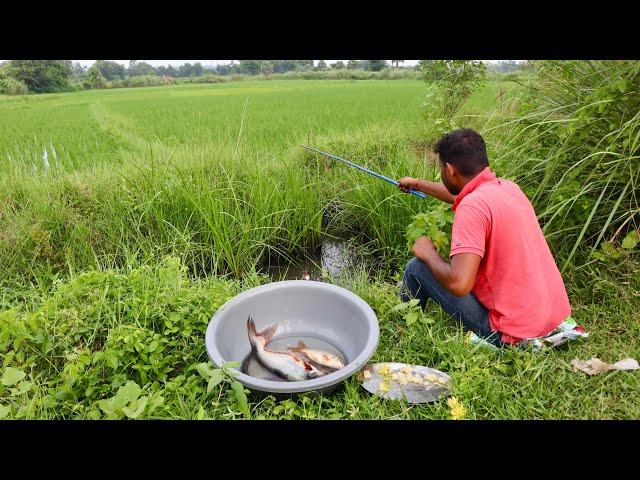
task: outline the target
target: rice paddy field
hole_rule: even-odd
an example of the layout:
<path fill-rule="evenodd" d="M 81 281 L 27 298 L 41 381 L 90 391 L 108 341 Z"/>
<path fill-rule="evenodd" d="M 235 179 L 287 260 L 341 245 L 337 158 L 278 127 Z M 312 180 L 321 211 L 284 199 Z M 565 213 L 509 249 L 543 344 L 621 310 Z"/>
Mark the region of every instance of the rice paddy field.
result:
<path fill-rule="evenodd" d="M 414 214 L 438 210 L 437 202 L 402 194 L 392 186 L 299 148 L 306 144 L 341 156 L 396 179 L 405 176 L 436 179 L 438 170 L 428 147 L 432 132 L 421 111 L 426 84 L 416 80 L 276 80 L 104 90 L 0 98 L 0 378 L 0 419 L 113 419 L 136 418 L 199 419 L 494 419 L 621 419 L 638 417 L 639 372 L 610 372 L 591 377 L 571 369 L 570 360 L 597 357 L 611 363 L 626 357 L 640 358 L 640 283 L 635 252 L 606 265 L 593 259 L 579 263 L 559 250 L 559 258 L 572 260 L 563 272 L 576 320 L 590 332 L 590 339 L 543 352 L 514 349 L 497 352 L 469 343 L 467 336 L 434 304 L 424 311 L 398 307 L 398 282 L 410 255 L 404 233 Z M 380 321 L 381 339 L 372 361 L 406 362 L 440 369 L 453 377 L 452 395 L 462 407 L 456 409 L 445 399 L 421 406 L 386 400 L 368 394 L 353 376 L 332 396 L 307 394 L 285 400 L 254 395 L 209 362 L 203 338 L 211 316 L 223 303 L 245 289 L 272 281 L 268 266 L 313 258 L 324 238 L 342 238 L 367 261 L 332 281 L 352 290 L 371 305 Z M 515 179 L 524 153 L 514 151 L 511 124 L 522 101 L 522 85 L 491 80 L 470 98 L 456 117 L 457 125 L 475 128 L 485 135 L 493 169 Z"/>

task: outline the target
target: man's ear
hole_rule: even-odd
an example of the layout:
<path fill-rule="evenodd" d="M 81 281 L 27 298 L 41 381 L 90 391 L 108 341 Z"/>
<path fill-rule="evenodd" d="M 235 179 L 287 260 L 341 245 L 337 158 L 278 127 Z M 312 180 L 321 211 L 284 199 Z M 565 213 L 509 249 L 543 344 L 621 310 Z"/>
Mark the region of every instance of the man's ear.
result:
<path fill-rule="evenodd" d="M 450 163 L 445 163 L 445 167 L 447 171 L 449 178 L 457 178 L 458 174 L 458 173 L 454 166 Z"/>

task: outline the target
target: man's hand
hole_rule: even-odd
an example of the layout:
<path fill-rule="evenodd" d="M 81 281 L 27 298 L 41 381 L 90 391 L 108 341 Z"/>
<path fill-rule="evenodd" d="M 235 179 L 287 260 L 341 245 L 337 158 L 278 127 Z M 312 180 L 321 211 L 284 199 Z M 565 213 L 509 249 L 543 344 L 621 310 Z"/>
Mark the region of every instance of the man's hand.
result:
<path fill-rule="evenodd" d="M 412 252 L 414 256 L 420 259 L 424 260 L 429 257 L 432 252 L 437 252 L 437 249 L 433 243 L 429 238 L 425 236 L 420 236 L 415 242 L 412 248 Z"/>
<path fill-rule="evenodd" d="M 404 192 L 404 193 L 408 193 L 409 190 L 415 190 L 418 179 L 410 177 L 404 177 L 399 180 L 398 188 Z"/>

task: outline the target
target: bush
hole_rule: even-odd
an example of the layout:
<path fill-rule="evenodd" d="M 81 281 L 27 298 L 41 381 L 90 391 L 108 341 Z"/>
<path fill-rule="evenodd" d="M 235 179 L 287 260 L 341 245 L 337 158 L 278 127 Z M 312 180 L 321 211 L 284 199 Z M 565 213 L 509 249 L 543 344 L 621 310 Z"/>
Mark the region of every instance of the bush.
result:
<path fill-rule="evenodd" d="M 174 417 L 185 394 L 202 399 L 203 404 L 218 398 L 220 390 L 225 391 L 225 384 L 208 387 L 205 373 L 211 373 L 202 336 L 213 312 L 239 291 L 239 282 L 212 279 L 208 281 L 189 281 L 185 268 L 177 258 L 167 256 L 153 267 L 144 266 L 122 273 L 111 271 L 84 273 L 64 283 L 60 282 L 35 311 L 25 312 L 14 309 L 0 312 L 0 355 L 3 359 L 0 387 L 0 418 L 79 418 L 90 419 L 143 418 L 151 416 Z"/>
<path fill-rule="evenodd" d="M 439 61 L 421 61 L 423 77 L 427 85 L 426 99 L 422 105 L 423 114 L 427 120 L 431 124 L 429 130 L 437 137 L 458 127 L 452 120 L 455 115 L 477 87 L 484 83 L 486 76 L 486 68 L 482 62 L 475 61 L 449 60 Z"/>
<path fill-rule="evenodd" d="M 7 77 L 11 77 L 24 83 L 30 91 L 37 93 L 63 92 L 68 88 L 67 82 L 71 72 L 71 61 L 49 60 L 10 60 L 3 69 Z"/>
<path fill-rule="evenodd" d="M 113 81 L 108 84 L 108 88 L 131 88 L 142 87 L 157 86 L 175 83 L 175 80 L 169 77 L 160 77 L 156 75 L 141 75 L 143 76 L 130 77 L 120 80 Z"/>
<path fill-rule="evenodd" d="M 518 181 L 535 205 L 547 236 L 565 256 L 564 269 L 581 247 L 590 247 L 592 255 L 604 240 L 621 239 L 639 225 L 640 203 L 637 197 L 637 184 L 640 173 L 638 158 L 640 137 L 640 61 L 545 61 L 533 65 L 538 77 L 529 83 L 522 98 L 515 135 L 510 125 L 506 125 L 510 138 L 500 157 L 504 159 L 505 173 Z"/>
<path fill-rule="evenodd" d="M 106 88 L 107 84 L 106 78 L 102 74 L 98 67 L 94 64 L 87 72 L 87 78 L 86 83 L 83 83 L 83 87 L 88 85 L 90 89 L 91 88 L 97 89 Z"/>
<path fill-rule="evenodd" d="M 28 89 L 25 83 L 19 80 L 10 77 L 8 78 L 0 79 L 0 94 L 11 95 L 24 95 L 28 93 Z"/>

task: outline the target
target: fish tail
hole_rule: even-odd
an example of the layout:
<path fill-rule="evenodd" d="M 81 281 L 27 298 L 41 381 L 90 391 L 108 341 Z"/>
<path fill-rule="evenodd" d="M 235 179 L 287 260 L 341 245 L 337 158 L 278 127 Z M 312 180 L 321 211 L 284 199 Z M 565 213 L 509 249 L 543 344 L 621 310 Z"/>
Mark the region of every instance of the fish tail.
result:
<path fill-rule="evenodd" d="M 256 337 L 261 337 L 265 339 L 265 345 L 275 333 L 278 327 L 278 324 L 274 324 L 267 327 L 258 333 L 256 330 L 255 324 L 251 316 L 248 317 L 247 326 L 249 340 L 253 348 L 255 348 Z"/>
<path fill-rule="evenodd" d="M 247 327 L 249 339 L 252 349 L 255 349 L 255 338 L 257 335 L 255 324 L 251 316 L 249 316 L 247 322 Z"/>
<path fill-rule="evenodd" d="M 274 324 L 267 327 L 261 331 L 256 334 L 256 335 L 264 338 L 266 342 L 270 342 L 269 341 L 275 333 L 277 331 L 278 325 L 279 324 Z M 254 328 L 255 330 L 255 326 L 254 324 Z"/>

